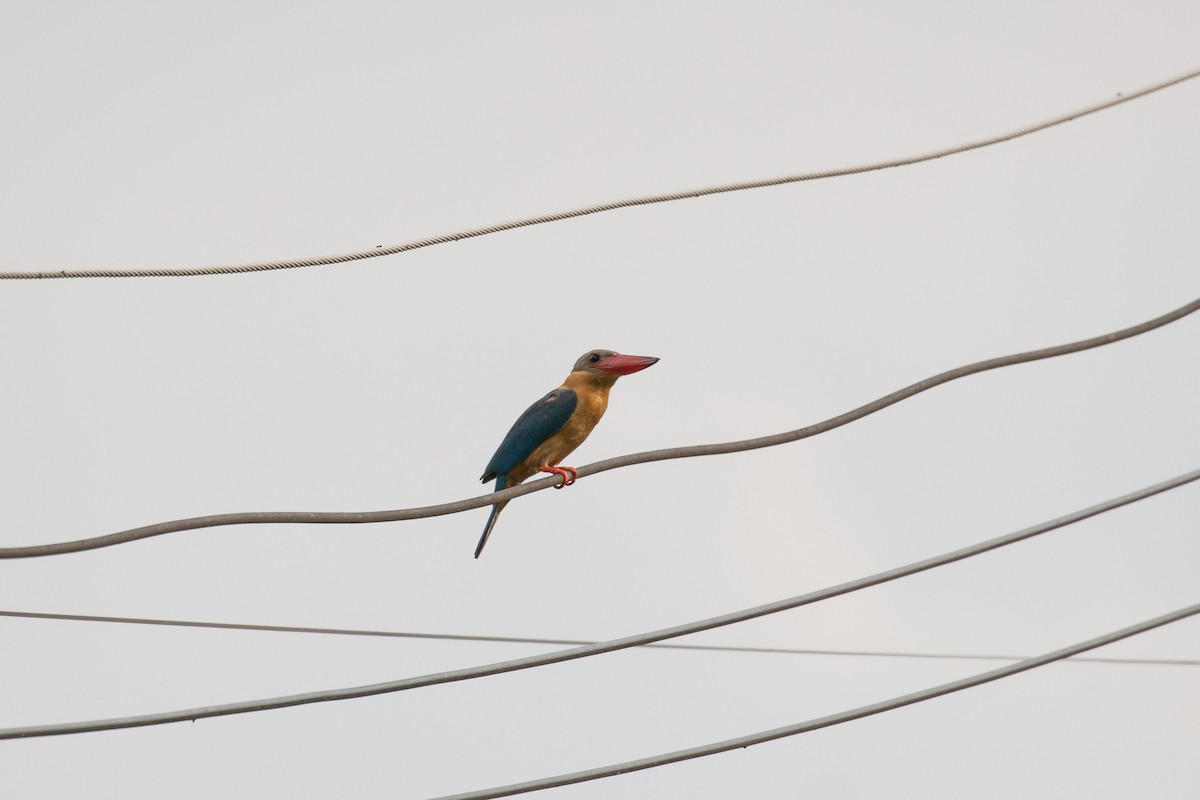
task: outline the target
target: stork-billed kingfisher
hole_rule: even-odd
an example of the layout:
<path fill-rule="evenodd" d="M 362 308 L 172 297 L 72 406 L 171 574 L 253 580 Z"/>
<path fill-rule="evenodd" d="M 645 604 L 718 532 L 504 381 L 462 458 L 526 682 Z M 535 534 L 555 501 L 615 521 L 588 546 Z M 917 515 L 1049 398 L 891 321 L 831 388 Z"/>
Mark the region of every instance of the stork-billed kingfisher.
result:
<path fill-rule="evenodd" d="M 573 467 L 559 466 L 560 462 L 584 441 L 599 421 L 607 408 L 609 392 L 619 377 L 643 370 L 660 360 L 656 357 L 624 355 L 608 350 L 592 350 L 580 357 L 561 386 L 551 391 L 527 409 L 516 421 L 489 462 L 480 481 L 485 483 L 496 478 L 495 492 L 517 485 L 538 472 L 557 474 L 564 480 L 557 488 L 572 485 L 579 475 Z M 507 500 L 494 505 L 475 552 L 478 559 Z"/>

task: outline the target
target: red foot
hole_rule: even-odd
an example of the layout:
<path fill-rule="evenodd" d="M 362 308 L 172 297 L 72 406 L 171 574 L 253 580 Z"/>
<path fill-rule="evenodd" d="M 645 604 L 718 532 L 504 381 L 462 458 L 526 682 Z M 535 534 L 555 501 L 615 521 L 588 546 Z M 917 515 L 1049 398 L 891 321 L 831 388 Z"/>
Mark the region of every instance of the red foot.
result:
<path fill-rule="evenodd" d="M 575 468 L 567 466 L 541 466 L 539 471 L 558 475 L 563 478 L 563 482 L 553 488 L 560 489 L 574 484 L 578 478 L 578 473 Z"/>

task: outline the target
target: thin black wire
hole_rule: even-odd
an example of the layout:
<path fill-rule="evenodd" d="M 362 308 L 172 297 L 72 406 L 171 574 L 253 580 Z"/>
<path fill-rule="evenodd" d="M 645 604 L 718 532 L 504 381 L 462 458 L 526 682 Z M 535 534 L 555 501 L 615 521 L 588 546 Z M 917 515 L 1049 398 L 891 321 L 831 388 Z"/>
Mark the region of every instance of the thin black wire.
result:
<path fill-rule="evenodd" d="M 1200 70 L 1190 72 L 1131 92 L 1121 93 L 1105 101 L 1006 133 L 918 155 L 847 167 L 626 199 L 514 220 L 421 239 L 395 245 L 333 255 L 247 264 L 184 268 L 127 269 L 112 270 L 92 269 L 50 270 L 23 272 L 0 272 L 0 279 L 126 278 L 135 277 L 184 277 L 255 272 L 334 264 L 395 254 L 514 229 L 590 215 L 613 210 L 718 194 L 849 175 L 915 164 L 1009 141 L 1123 104 L 1199 76 Z"/>
<path fill-rule="evenodd" d="M 724 443 L 668 448 L 621 456 L 578 467 L 578 476 L 585 477 L 609 470 L 658 461 L 733 453 L 790 443 L 832 430 L 947 382 L 993 369 L 1065 355 L 1111 344 L 1162 327 L 1200 310 L 1200 298 L 1171 312 L 1131 327 L 1076 342 L 984 360 L 937 374 L 845 413 L 806 427 L 762 437 Z M 305 524 L 365 524 L 400 521 L 452 514 L 491 505 L 558 485 L 560 477 L 549 477 L 472 498 L 437 505 L 397 510 L 362 512 L 250 512 L 219 514 L 169 521 L 90 538 L 48 544 L 0 548 L 0 559 L 39 557 L 97 549 L 176 532 L 232 525 L 292 523 Z"/>
<path fill-rule="evenodd" d="M 600 640 L 409 632 L 378 630 L 218 622 L 169 619 L 0 610 L 0 617 L 37 620 L 105 623 L 244 631 L 451 641 L 528 644 L 581 645 L 596 645 Z M 965 654 L 900 651 L 793 648 L 779 647 L 656 643 L 641 646 L 645 648 L 714 652 L 926 659 L 1021 661 L 1030 657 L 1025 655 Z M 1200 659 L 1121 658 L 1103 657 L 1075 657 L 1068 661 L 1107 664 L 1169 666 L 1200 666 Z"/>
<path fill-rule="evenodd" d="M 922 702 L 1017 674 L 1187 618 L 1200 612 L 1199 603 L 1114 632 L 1013 664 L 916 692 L 819 718 L 722 741 L 611 765 L 508 785 L 441 797 L 435 800 L 488 800 L 603 778 L 708 756 L 840 724 Z"/>
<path fill-rule="evenodd" d="M 397 692 L 534 668 L 644 645 L 737 623 L 819 602 L 976 556 L 1010 545 L 1182 486 L 1200 479 L 1200 468 L 1170 479 L 1027 528 L 903 566 L 813 592 L 702 620 L 589 645 L 479 666 L 367 685 L 118 718 L 0 729 L 0 739 L 39 737 L 131 728 L 269 710 L 323 702 L 331 702 Z"/>

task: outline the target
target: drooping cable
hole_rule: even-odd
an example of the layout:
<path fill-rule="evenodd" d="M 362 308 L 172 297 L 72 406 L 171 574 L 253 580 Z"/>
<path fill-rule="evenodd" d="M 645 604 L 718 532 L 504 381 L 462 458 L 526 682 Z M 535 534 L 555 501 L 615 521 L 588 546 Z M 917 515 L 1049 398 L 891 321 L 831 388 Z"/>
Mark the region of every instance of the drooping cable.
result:
<path fill-rule="evenodd" d="M 901 401 L 945 383 L 985 371 L 1069 354 L 1107 345 L 1162 327 L 1200 310 L 1200 298 L 1171 312 L 1131 327 L 1076 342 L 984 360 L 939 373 L 852 410 L 807 427 L 762 437 L 723 443 L 669 448 L 615 457 L 577 468 L 578 476 L 585 477 L 613 469 L 664 460 L 726 454 L 786 444 L 826 432 L 867 416 Z M 78 552 L 112 546 L 170 533 L 231 525 L 292 523 L 311 524 L 359 524 L 391 522 L 452 514 L 494 504 L 555 486 L 562 479 L 551 477 L 472 498 L 436 505 L 396 510 L 361 512 L 249 512 L 218 514 L 163 522 L 90 538 L 39 545 L 0 547 L 0 559 L 38 557 Z"/>
<path fill-rule="evenodd" d="M 915 164 L 969 151 L 1012 140 L 1108 109 L 1200 76 L 1200 69 L 1127 93 L 1120 93 L 1108 100 L 1005 133 L 917 155 L 858 165 L 632 198 L 530 217 L 429 237 L 395 245 L 333 255 L 234 265 L 185 268 L 121 269 L 70 269 L 0 272 L 0 279 L 174 277 L 202 276 L 267 271 L 341 263 L 395 254 L 514 229 L 590 215 L 617 209 L 655 204 L 710 195 L 855 174 Z"/>
<path fill-rule="evenodd" d="M 418 632 L 369 629 L 355 629 L 188 620 L 136 617 L 0 610 L 0 617 L 20 619 L 190 628 L 237 631 L 365 637 L 514 644 L 595 645 L 601 640 Z M 737 653 L 924 659 L 1018 661 L 1030 658 L 1025 655 L 976 654 L 882 650 L 867 650 L 800 648 L 768 646 L 751 646 L 655 643 L 641 646 L 647 649 Z M 1068 660 L 1075 662 L 1126 665 L 1157 666 L 1200 666 L 1200 659 L 1077 657 Z"/>

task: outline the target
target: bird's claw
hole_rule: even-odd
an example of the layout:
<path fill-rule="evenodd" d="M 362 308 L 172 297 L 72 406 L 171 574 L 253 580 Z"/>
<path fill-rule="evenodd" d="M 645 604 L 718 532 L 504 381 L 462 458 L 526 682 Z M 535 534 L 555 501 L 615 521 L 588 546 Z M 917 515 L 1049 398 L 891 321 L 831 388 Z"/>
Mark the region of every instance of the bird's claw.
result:
<path fill-rule="evenodd" d="M 564 478 L 562 482 L 553 488 L 560 489 L 574 484 L 578 478 L 578 472 L 575 468 L 566 466 L 543 466 L 539 471 L 558 475 Z"/>

